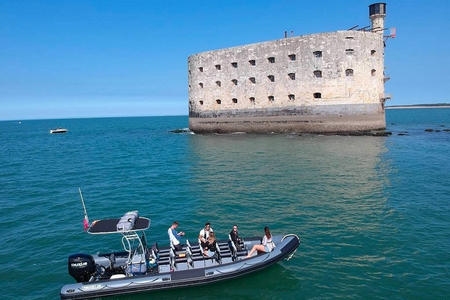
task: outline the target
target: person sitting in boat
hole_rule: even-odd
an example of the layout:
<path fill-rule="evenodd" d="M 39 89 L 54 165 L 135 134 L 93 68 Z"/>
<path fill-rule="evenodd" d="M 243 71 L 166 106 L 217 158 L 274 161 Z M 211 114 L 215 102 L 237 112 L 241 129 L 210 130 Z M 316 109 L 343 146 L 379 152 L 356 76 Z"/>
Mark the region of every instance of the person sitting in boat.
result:
<path fill-rule="evenodd" d="M 240 251 L 241 249 L 241 244 L 240 246 L 241 241 L 241 237 L 240 239 L 238 232 L 238 227 L 237 225 L 233 225 L 233 227 L 229 234 L 230 239 L 234 244 L 237 250 Z"/>
<path fill-rule="evenodd" d="M 265 234 L 262 240 L 261 244 L 254 245 L 249 253 L 248 252 L 247 258 L 251 257 L 252 255 L 255 251 L 264 252 L 271 252 L 275 247 L 275 245 L 273 241 L 272 240 L 272 236 L 270 232 L 269 227 L 266 226 L 264 229 Z"/>
<path fill-rule="evenodd" d="M 182 250 L 182 246 L 180 241 L 180 237 L 185 235 L 185 233 L 183 231 L 179 232 L 176 230 L 178 226 L 179 225 L 177 221 L 174 221 L 172 225 L 169 227 L 168 232 L 170 242 L 171 246 L 172 246 L 178 251 Z"/>
<path fill-rule="evenodd" d="M 213 257 L 217 250 L 217 243 L 214 232 L 210 232 L 205 244 L 205 246 L 203 249 L 203 255 L 206 257 Z"/>
<path fill-rule="evenodd" d="M 210 233 L 214 232 L 213 231 L 212 227 L 211 229 L 211 224 L 208 222 L 206 222 L 204 228 L 200 230 L 198 239 L 201 247 L 203 250 L 206 246 L 207 248 L 207 243 Z"/>

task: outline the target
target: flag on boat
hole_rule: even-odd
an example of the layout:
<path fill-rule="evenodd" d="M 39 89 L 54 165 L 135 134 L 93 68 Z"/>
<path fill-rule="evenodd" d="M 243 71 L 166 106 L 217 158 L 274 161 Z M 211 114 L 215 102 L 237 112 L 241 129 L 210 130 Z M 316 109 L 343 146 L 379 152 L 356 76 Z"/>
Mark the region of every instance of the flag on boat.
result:
<path fill-rule="evenodd" d="M 82 204 L 84 212 L 83 226 L 85 231 L 90 227 L 89 223 L 89 219 L 87 213 L 86 206 L 85 208 L 84 200 L 82 195 L 81 188 L 79 188 L 80 199 L 81 199 Z"/>
<path fill-rule="evenodd" d="M 83 220 L 83 226 L 85 231 L 90 227 L 89 222 L 87 215 L 86 214 Z"/>

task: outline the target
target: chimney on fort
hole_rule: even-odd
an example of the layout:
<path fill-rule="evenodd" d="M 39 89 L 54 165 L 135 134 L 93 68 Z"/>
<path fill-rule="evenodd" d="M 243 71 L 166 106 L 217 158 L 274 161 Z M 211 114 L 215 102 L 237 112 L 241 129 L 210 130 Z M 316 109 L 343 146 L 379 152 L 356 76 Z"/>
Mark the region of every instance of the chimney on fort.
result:
<path fill-rule="evenodd" d="M 384 19 L 386 15 L 386 3 L 374 3 L 369 6 L 369 16 L 371 20 L 372 24 L 372 28 L 370 29 L 374 32 L 377 32 L 382 35 L 383 35 L 384 25 Z"/>

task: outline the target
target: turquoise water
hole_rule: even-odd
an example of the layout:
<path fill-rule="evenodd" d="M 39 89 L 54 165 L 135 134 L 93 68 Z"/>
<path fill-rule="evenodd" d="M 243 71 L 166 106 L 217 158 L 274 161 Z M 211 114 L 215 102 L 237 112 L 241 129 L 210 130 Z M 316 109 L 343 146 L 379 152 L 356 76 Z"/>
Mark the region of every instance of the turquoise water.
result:
<path fill-rule="evenodd" d="M 194 135 L 169 133 L 173 129 L 187 127 L 188 117 L 163 117 L 14 121 L 0 122 L 0 196 L 1 210 L 0 287 L 2 298 L 56 299 L 63 284 L 74 281 L 67 273 L 67 256 L 72 253 L 91 253 L 121 249 L 119 236 L 94 236 L 84 233 L 82 225 L 83 213 L 77 187 L 82 189 L 90 219 L 121 216 L 126 211 L 136 209 L 152 219 L 152 228 L 147 237 L 164 245 L 167 241 L 166 229 L 174 219 L 180 221 L 180 227 L 192 241 L 205 222 L 210 220 L 219 237 L 224 238 L 234 223 L 239 224 L 241 235 L 262 235 L 264 225 L 270 226 L 274 234 L 295 233 L 301 236 L 302 244 L 293 259 L 244 278 L 206 286 L 115 298 L 124 299 L 172 298 L 177 299 L 293 299 L 371 298 L 376 299 L 434 299 L 447 297 L 450 286 L 450 182 L 448 175 L 450 168 L 450 109 L 387 110 L 388 129 L 394 133 L 388 137 L 306 136 L 288 135 Z M 68 127 L 68 134 L 50 135 L 49 128 Z"/>

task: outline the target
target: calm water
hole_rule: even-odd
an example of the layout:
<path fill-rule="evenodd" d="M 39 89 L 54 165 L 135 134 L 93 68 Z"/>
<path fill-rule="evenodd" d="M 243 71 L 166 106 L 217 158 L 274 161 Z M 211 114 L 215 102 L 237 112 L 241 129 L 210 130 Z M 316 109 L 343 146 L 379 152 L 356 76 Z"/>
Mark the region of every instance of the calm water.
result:
<path fill-rule="evenodd" d="M 115 298 L 122 299 L 172 298 L 177 299 L 287 299 L 298 298 L 311 299 L 362 298 L 385 299 L 434 299 L 448 297 L 450 288 L 450 131 L 450 109 L 387 110 L 388 129 L 394 133 L 388 137 L 302 136 L 290 135 L 202 135 L 172 134 L 169 130 L 187 127 L 187 117 L 115 118 L 0 122 L 0 201 L 1 205 L 0 292 L 2 298 L 57 299 L 62 285 L 73 280 L 67 273 L 67 256 L 72 253 L 117 250 L 121 245 L 119 236 L 94 236 L 84 233 L 82 227 L 83 213 L 77 187 L 82 188 L 90 219 L 121 216 L 126 211 L 136 209 L 153 220 L 148 238 L 163 244 L 167 243 L 166 229 L 175 218 L 192 241 L 205 222 L 210 220 L 219 237 L 225 238 L 233 223 L 239 224 L 242 235 L 262 235 L 264 225 L 269 225 L 274 233 L 296 233 L 301 236 L 302 244 L 293 259 L 244 278 L 202 287 Z M 70 129 L 66 135 L 49 135 L 49 129 L 62 126 Z"/>

